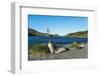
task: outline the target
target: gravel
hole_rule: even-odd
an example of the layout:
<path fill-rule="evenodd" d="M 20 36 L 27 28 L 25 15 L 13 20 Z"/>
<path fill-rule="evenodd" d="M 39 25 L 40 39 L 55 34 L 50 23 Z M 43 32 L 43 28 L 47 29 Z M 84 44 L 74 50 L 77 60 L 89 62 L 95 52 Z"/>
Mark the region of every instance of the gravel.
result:
<path fill-rule="evenodd" d="M 85 48 L 80 49 L 76 48 L 72 48 L 68 51 L 65 51 L 61 53 L 51 54 L 49 54 L 45 56 L 37 57 L 33 56 L 30 54 L 28 58 L 29 61 L 34 60 L 50 60 L 63 59 L 75 59 L 88 58 L 88 48 L 87 44 L 83 47 Z"/>

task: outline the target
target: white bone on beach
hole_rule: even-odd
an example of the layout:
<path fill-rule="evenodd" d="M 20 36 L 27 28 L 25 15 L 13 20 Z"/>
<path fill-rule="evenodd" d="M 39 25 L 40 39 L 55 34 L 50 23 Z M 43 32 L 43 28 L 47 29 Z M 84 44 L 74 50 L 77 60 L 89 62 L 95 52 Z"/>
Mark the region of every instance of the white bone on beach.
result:
<path fill-rule="evenodd" d="M 55 53 L 59 53 L 64 51 L 67 50 L 63 47 L 58 48 L 56 51 L 55 49 Z"/>
<path fill-rule="evenodd" d="M 85 46 L 82 44 L 78 46 L 81 47 L 83 48 Z"/>
<path fill-rule="evenodd" d="M 54 48 L 51 42 L 49 40 L 48 47 L 49 49 L 51 54 L 55 53 L 54 52 Z"/>
<path fill-rule="evenodd" d="M 55 53 L 59 53 L 64 51 L 67 50 L 63 47 L 56 48 L 58 49 L 56 51 L 53 46 L 53 45 L 49 40 L 48 47 L 49 49 L 51 54 Z"/>

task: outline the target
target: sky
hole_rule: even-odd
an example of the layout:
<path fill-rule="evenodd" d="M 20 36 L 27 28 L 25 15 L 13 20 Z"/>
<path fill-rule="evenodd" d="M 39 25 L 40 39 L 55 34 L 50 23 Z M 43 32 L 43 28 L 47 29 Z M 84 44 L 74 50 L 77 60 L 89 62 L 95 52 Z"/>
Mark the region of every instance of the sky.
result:
<path fill-rule="evenodd" d="M 28 15 L 28 27 L 30 28 L 34 28 L 32 29 L 36 30 L 40 32 L 47 33 L 47 29 L 51 30 L 50 31 L 50 34 L 54 34 L 65 35 L 69 33 L 71 33 L 79 31 L 83 31 L 88 30 L 88 17 L 73 16 L 57 16 L 43 15 Z"/>

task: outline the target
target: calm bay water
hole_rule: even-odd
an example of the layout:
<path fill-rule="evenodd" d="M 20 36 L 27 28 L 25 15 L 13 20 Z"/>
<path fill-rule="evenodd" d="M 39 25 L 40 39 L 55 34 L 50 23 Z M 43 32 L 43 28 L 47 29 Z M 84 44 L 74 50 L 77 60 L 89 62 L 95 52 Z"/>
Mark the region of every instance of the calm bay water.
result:
<path fill-rule="evenodd" d="M 33 44 L 48 43 L 49 41 L 53 41 L 51 42 L 55 43 L 68 44 L 74 42 L 87 42 L 88 40 L 88 38 L 72 38 L 58 37 L 54 37 L 50 38 L 52 37 L 40 36 L 29 36 L 28 39 L 28 45 L 31 46 Z"/>

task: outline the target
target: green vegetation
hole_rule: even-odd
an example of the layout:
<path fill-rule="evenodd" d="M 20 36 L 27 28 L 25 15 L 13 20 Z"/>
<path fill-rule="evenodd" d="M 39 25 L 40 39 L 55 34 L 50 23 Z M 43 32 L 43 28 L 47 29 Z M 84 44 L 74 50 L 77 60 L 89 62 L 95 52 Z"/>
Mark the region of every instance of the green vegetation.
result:
<path fill-rule="evenodd" d="M 46 33 L 42 33 L 35 30 L 31 28 L 28 28 L 28 36 L 48 36 L 48 34 Z"/>
<path fill-rule="evenodd" d="M 69 48 L 78 48 L 80 44 L 76 42 L 72 42 L 74 43 L 69 44 Z"/>
<path fill-rule="evenodd" d="M 67 37 L 74 38 L 72 37 L 81 38 L 87 38 L 88 36 L 88 31 L 82 31 L 78 32 L 70 33 L 64 36 Z"/>
<path fill-rule="evenodd" d="M 81 31 L 70 33 L 62 37 L 74 38 L 72 37 L 77 38 L 87 38 L 88 36 L 88 31 L 87 30 L 85 31 Z M 51 36 L 47 33 L 45 33 L 39 32 L 31 28 L 28 28 L 28 35 L 31 36 Z M 52 34 L 52 36 L 61 36 L 58 34 Z"/>
<path fill-rule="evenodd" d="M 30 53 L 34 56 L 40 56 L 38 57 L 43 56 L 44 56 L 50 53 L 49 50 L 48 46 L 46 45 L 48 44 L 33 44 L 31 48 L 29 48 L 29 53 L 32 52 Z"/>
<path fill-rule="evenodd" d="M 32 47 L 29 48 L 28 52 L 28 56 L 29 60 L 41 60 L 52 59 L 56 59 L 60 58 L 58 59 L 62 58 L 60 59 L 65 58 L 69 58 L 67 59 L 71 58 L 75 58 L 73 57 L 78 58 L 76 57 L 81 58 L 87 57 L 86 54 L 87 56 L 87 52 L 84 51 L 87 51 L 87 47 L 86 49 L 87 45 L 86 47 L 87 43 L 83 43 L 73 42 L 73 43 L 66 45 L 66 44 L 62 46 L 64 46 L 66 50 L 62 52 L 55 54 L 51 54 L 47 45 L 48 44 L 33 44 Z M 86 46 L 84 48 L 80 48 L 80 46 L 79 48 L 80 44 L 84 44 Z"/>

